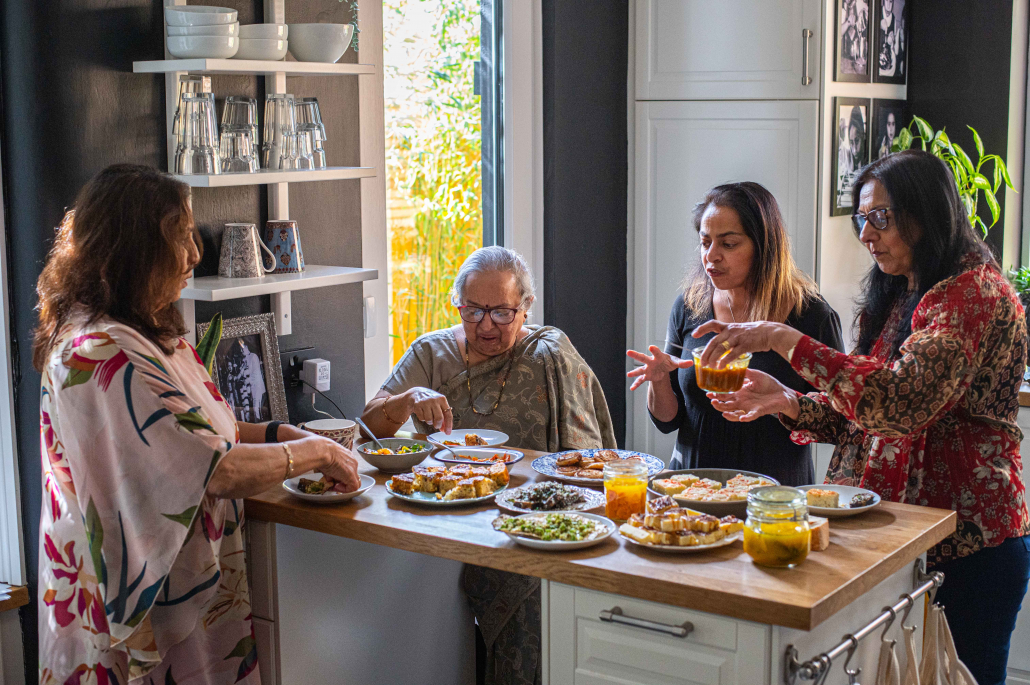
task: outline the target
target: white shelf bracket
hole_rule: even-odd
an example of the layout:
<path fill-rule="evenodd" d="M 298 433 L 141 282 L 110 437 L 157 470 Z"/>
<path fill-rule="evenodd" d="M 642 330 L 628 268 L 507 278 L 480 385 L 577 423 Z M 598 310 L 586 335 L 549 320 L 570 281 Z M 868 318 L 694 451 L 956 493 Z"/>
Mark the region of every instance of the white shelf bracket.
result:
<path fill-rule="evenodd" d="M 184 337 L 191 345 L 196 346 L 197 341 L 196 334 L 195 300 L 191 299 L 181 298 L 174 303 L 183 318 L 187 329 L 187 333 Z"/>
<path fill-rule="evenodd" d="M 292 334 L 291 291 L 284 291 L 275 293 L 271 295 L 271 301 L 277 335 L 282 336 Z"/>

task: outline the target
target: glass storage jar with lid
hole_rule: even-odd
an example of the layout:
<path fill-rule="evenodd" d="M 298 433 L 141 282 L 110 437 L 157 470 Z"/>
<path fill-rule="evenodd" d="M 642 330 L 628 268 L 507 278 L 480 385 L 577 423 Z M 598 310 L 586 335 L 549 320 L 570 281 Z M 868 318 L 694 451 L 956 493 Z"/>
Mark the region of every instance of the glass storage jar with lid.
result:
<path fill-rule="evenodd" d="M 792 567 L 803 561 L 810 551 L 810 531 L 805 494 L 800 490 L 784 486 L 770 486 L 752 489 L 748 494 L 747 517 L 744 529 L 744 549 L 756 564 L 773 567 Z"/>
<path fill-rule="evenodd" d="M 647 494 L 648 468 L 644 462 L 633 459 L 606 462 L 604 466 L 603 475 L 606 500 L 605 515 L 615 521 L 627 521 L 634 513 L 645 514 Z"/>

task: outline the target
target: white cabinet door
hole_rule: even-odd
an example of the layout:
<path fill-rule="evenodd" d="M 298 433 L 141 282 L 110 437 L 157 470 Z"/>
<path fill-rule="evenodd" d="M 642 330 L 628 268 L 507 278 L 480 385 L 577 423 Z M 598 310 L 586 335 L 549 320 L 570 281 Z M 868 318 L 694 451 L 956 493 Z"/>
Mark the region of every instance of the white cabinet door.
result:
<path fill-rule="evenodd" d="M 822 28 L 821 2 L 817 0 L 636 0 L 636 99 L 641 100 L 761 99 L 819 99 Z M 807 68 L 805 64 L 805 29 L 809 30 Z M 805 74 L 812 78 L 809 86 L 801 83 Z"/>
<path fill-rule="evenodd" d="M 669 313 L 684 275 L 699 259 L 697 234 L 692 227 L 692 207 L 715 185 L 736 181 L 755 181 L 768 188 L 778 201 L 790 238 L 794 257 L 801 268 L 814 277 L 815 255 L 817 152 L 817 101 L 748 102 L 638 102 L 636 111 L 634 214 L 631 272 L 628 281 L 632 290 L 633 316 L 631 342 L 635 350 L 644 350 L 650 343 L 663 347 Z M 651 424 L 646 411 L 646 394 L 643 389 L 634 392 L 631 444 L 633 448 L 667 459 L 675 442 L 673 436 L 660 436 Z"/>

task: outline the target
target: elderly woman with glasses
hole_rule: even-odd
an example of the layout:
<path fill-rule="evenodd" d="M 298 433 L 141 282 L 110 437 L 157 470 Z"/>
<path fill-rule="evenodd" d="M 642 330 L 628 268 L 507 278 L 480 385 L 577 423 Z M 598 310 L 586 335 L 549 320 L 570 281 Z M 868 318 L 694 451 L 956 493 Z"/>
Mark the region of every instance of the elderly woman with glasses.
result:
<path fill-rule="evenodd" d="M 551 326 L 526 325 L 527 313 L 534 299 L 533 278 L 520 254 L 495 245 L 474 251 L 464 262 L 455 279 L 451 295 L 462 321 L 459 325 L 422 335 L 412 344 L 374 398 L 365 407 L 362 419 L 378 437 L 393 435 L 411 415 L 419 432 L 485 429 L 504 431 L 511 446 L 550 452 L 616 446 L 612 422 L 599 381 L 564 333 Z M 532 685 L 541 681 L 540 588 L 539 579 L 467 565 L 462 582 L 487 649 L 486 682 L 490 684 Z"/>
<path fill-rule="evenodd" d="M 853 187 L 854 224 L 858 237 L 876 262 L 865 279 L 857 320 L 858 348 L 848 356 L 784 324 L 771 322 L 728 324 L 712 321 L 694 331 L 694 337 L 715 332 L 702 355 L 702 363 L 719 365 L 722 352 L 731 360 L 745 352 L 775 351 L 820 392 L 800 394 L 760 371 L 749 370 L 743 390 L 711 402 L 731 421 L 750 421 L 767 414 L 776 414 L 798 443 L 822 442 L 837 444 L 827 475 L 827 482 L 866 487 L 891 501 L 956 510 L 957 532 L 927 552 L 928 567 L 944 572 L 945 582 L 937 595 L 953 631 L 958 654 L 981 685 L 1003 685 L 1010 639 L 1030 575 L 1030 524 L 1022 479 L 1018 396 L 1027 357 L 1027 331 L 1023 307 L 990 252 L 972 230 L 948 165 L 926 152 L 912 150 L 883 157 L 861 171 Z"/>

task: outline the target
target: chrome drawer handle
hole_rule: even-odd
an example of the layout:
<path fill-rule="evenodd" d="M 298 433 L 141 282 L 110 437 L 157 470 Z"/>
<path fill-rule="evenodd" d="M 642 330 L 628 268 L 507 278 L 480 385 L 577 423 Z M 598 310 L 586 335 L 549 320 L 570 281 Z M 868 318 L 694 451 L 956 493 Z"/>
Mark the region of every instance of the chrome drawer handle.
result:
<path fill-rule="evenodd" d="M 617 623 L 668 634 L 675 637 L 686 638 L 694 629 L 694 625 L 688 621 L 680 625 L 671 625 L 623 615 L 622 607 L 616 606 L 611 609 L 600 612 L 599 619 L 606 622 Z"/>
<path fill-rule="evenodd" d="M 809 75 L 809 51 L 810 53 L 809 41 L 813 34 L 811 30 L 804 28 L 802 32 L 803 38 L 803 72 L 801 81 L 803 86 L 807 86 L 812 83 L 812 79 Z"/>

